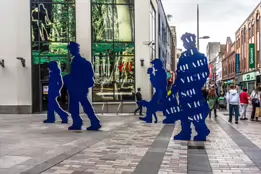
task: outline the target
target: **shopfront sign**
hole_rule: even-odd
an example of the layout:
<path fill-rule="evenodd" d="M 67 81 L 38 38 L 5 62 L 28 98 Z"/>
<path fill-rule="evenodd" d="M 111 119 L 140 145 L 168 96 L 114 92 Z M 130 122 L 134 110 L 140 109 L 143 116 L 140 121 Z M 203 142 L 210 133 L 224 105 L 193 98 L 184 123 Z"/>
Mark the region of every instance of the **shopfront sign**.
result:
<path fill-rule="evenodd" d="M 236 74 L 239 74 L 240 72 L 240 54 L 236 54 Z"/>
<path fill-rule="evenodd" d="M 243 81 L 252 81 L 256 80 L 256 72 L 251 72 L 253 73 L 244 74 L 243 77 Z"/>
<path fill-rule="evenodd" d="M 255 68 L 255 44 L 250 44 L 249 47 L 249 67 L 251 68 Z"/>

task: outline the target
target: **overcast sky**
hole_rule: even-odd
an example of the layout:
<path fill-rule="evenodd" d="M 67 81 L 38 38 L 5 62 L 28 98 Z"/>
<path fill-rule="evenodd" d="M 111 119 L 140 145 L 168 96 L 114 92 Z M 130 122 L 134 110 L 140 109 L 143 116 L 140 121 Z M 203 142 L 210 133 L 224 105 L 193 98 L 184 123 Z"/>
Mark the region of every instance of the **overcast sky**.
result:
<path fill-rule="evenodd" d="M 166 14 L 171 14 L 173 17 L 170 23 L 171 25 L 175 25 L 177 28 L 177 32 L 178 48 L 184 49 L 182 43 L 180 39 L 181 35 L 186 32 L 190 32 L 196 34 L 197 30 L 196 22 L 197 22 L 196 14 L 197 10 L 197 2 L 200 6 L 200 36 L 210 36 L 211 38 L 207 40 L 200 40 L 200 51 L 204 53 L 206 52 L 206 47 L 208 42 L 220 42 L 225 44 L 227 36 L 230 36 L 233 42 L 235 39 L 235 31 L 239 28 L 254 9 L 258 4 L 261 0 L 162 0 L 165 10 Z"/>

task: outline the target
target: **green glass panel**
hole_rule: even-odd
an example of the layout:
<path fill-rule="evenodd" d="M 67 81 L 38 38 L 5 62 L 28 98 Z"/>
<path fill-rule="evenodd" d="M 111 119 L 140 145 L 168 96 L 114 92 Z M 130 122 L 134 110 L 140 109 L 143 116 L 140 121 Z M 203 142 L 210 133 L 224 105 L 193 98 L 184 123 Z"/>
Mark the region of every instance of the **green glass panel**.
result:
<path fill-rule="evenodd" d="M 114 0 L 92 0 L 92 3 L 101 3 L 105 4 L 109 3 L 110 4 L 114 2 Z"/>
<path fill-rule="evenodd" d="M 46 3 L 75 3 L 75 0 L 33 0 L 33 2 Z"/>
<path fill-rule="evenodd" d="M 115 42 L 114 45 L 114 51 L 115 53 L 119 53 L 121 55 L 133 55 L 135 54 L 134 43 L 119 43 Z"/>
<path fill-rule="evenodd" d="M 134 43 L 113 43 L 115 44 L 109 43 L 93 43 L 93 55 L 95 55 L 99 56 L 100 54 L 104 55 L 105 54 L 107 55 L 111 53 L 112 51 L 114 54 L 129 55 L 133 55 L 135 54 Z"/>

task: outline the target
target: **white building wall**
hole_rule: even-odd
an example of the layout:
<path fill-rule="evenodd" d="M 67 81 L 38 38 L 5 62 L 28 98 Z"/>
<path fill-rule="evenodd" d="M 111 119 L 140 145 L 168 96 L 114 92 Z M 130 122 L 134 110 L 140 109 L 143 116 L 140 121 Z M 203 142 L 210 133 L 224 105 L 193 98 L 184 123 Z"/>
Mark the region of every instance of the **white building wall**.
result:
<path fill-rule="evenodd" d="M 0 44 L 0 59 L 4 59 L 5 63 L 5 68 L 0 67 L 0 112 L 15 112 L 14 110 L 20 109 L 25 109 L 24 112 L 30 112 L 32 103 L 31 88 L 31 55 L 30 32 L 30 5 L 28 0 L 10 0 L 6 1 L 0 1 L 0 16 L 2 16 L 0 20 L 1 25 L 0 34 L 1 41 Z M 26 60 L 26 68 L 22 67 L 21 62 L 15 58 L 22 57 Z"/>
<path fill-rule="evenodd" d="M 150 59 L 150 46 L 144 44 L 144 42 L 146 42 L 150 41 L 150 0 L 136 0 L 135 3 L 135 69 L 136 89 L 141 88 L 144 100 L 150 100 L 152 95 L 151 86 L 150 80 L 149 79 L 149 75 L 147 74 L 147 70 L 150 66 L 151 68 Z M 144 59 L 144 65 L 142 68 L 141 65 L 140 59 Z M 158 16 L 157 13 L 156 11 L 156 16 Z"/>

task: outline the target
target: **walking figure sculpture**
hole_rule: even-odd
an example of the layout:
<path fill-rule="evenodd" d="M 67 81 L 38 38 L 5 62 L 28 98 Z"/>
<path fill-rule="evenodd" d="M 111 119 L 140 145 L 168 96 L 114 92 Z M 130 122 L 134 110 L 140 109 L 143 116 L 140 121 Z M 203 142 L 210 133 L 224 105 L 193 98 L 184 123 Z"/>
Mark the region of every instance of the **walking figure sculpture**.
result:
<path fill-rule="evenodd" d="M 72 61 L 71 70 L 71 74 L 68 75 L 64 77 L 65 84 L 67 88 L 69 93 L 70 101 L 69 110 L 72 115 L 73 122 L 72 126 L 67 129 L 72 130 L 81 130 L 83 123 L 82 119 L 80 115 L 79 102 L 82 106 L 84 111 L 88 116 L 90 120 L 91 126 L 86 129 L 89 130 L 99 130 L 101 127 L 100 121 L 96 115 L 95 116 L 94 110 L 90 102 L 87 97 L 88 95 L 88 90 L 94 86 L 94 72 L 92 66 L 92 64 L 80 55 L 80 49 L 78 44 L 74 42 L 70 42 L 68 48 L 70 52 L 74 57 Z"/>
<path fill-rule="evenodd" d="M 47 119 L 43 121 L 45 122 L 43 123 L 55 123 L 55 111 L 60 116 L 63 124 L 67 124 L 68 122 L 68 115 L 60 106 L 57 100 L 58 97 L 61 96 L 61 90 L 63 86 L 63 82 L 60 68 L 59 67 L 57 62 L 53 61 L 52 60 L 49 64 L 49 69 L 50 73 L 49 78 L 48 99 L 48 106 Z"/>
<path fill-rule="evenodd" d="M 199 53 L 196 47 L 196 37 L 194 34 L 186 33 L 181 38 L 184 44 L 186 51 L 182 53 L 181 57 L 180 57 L 177 69 L 177 78 L 174 87 L 174 91 L 177 91 L 179 98 L 179 106 L 183 112 L 180 117 L 181 125 L 182 129 L 180 133 L 173 138 L 179 140 L 190 140 L 192 131 L 191 130 L 191 123 L 193 123 L 197 134 L 194 138 L 195 141 L 206 141 L 206 137 L 209 135 L 210 131 L 207 126 L 205 122 L 209 112 L 209 108 L 207 102 L 204 98 L 201 91 L 206 82 L 209 75 L 208 63 L 207 59 L 203 54 Z"/>
<path fill-rule="evenodd" d="M 148 74 L 150 74 L 150 80 L 152 84 L 156 91 L 152 98 L 153 99 L 149 102 L 145 101 L 144 100 L 139 103 L 148 109 L 147 110 L 146 117 L 140 117 L 140 120 L 146 121 L 148 123 L 152 123 L 152 115 L 154 115 L 156 121 L 154 122 L 157 123 L 157 119 L 156 112 L 158 111 L 162 111 L 164 106 L 163 102 L 166 100 L 167 96 L 167 88 L 168 84 L 167 79 L 167 73 L 164 67 L 163 68 L 163 63 L 161 59 L 155 59 L 151 62 L 153 66 L 153 68 L 148 68 Z"/>

